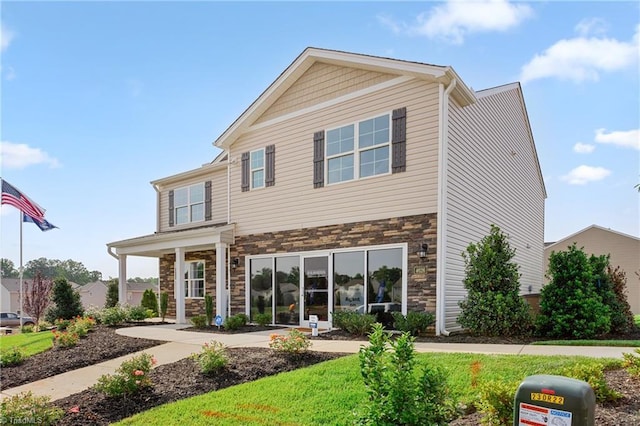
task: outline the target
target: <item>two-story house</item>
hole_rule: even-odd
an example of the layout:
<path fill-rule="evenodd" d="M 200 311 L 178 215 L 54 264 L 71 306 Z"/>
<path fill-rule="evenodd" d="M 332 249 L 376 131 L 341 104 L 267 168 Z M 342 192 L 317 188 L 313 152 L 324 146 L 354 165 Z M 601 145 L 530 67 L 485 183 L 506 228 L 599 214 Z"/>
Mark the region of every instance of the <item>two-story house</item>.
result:
<path fill-rule="evenodd" d="M 107 244 L 110 252 L 119 259 L 121 296 L 125 294 L 127 256 L 149 256 L 159 258 L 161 290 L 170 293 L 170 314 L 179 322 L 204 311 L 203 295 L 214 295 L 217 314 L 270 315 L 274 324 L 308 325 L 309 315 L 317 315 L 321 325 L 330 325 L 333 311 L 365 312 L 426 310 L 436 313 L 438 334 L 457 329 L 458 302 L 465 297 L 463 252 L 470 242 L 478 242 L 495 224 L 508 234 L 520 268 L 522 293 L 537 293 L 542 285 L 544 204 L 546 193 L 520 84 L 514 83 L 477 92 L 468 87 L 453 68 L 308 47 L 213 144 L 223 152 L 210 164 L 151 182 L 157 193 L 157 230 L 154 234 Z"/>

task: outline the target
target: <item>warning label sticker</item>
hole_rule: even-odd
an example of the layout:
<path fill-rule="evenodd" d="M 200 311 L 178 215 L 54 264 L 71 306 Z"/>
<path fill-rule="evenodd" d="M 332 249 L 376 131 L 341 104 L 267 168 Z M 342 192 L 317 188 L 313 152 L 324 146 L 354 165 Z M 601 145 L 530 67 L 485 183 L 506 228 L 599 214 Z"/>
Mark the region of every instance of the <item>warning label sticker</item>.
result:
<path fill-rule="evenodd" d="M 572 422 L 572 413 L 565 411 L 542 407 L 521 402 L 519 408 L 519 426 L 571 426 Z"/>

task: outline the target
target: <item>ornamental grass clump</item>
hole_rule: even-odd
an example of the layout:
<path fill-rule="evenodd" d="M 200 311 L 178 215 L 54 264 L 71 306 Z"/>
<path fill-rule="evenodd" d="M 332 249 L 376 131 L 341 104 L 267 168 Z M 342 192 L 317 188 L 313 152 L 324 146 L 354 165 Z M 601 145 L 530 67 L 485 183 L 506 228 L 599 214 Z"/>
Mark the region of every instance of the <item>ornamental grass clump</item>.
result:
<path fill-rule="evenodd" d="M 205 374 L 211 374 L 220 370 L 226 366 L 228 362 L 226 351 L 226 347 L 221 343 L 216 341 L 212 341 L 209 343 L 205 343 L 202 347 L 201 353 L 193 355 L 193 359 L 197 361 L 200 367 L 201 372 Z"/>
<path fill-rule="evenodd" d="M 99 378 L 97 383 L 94 387 L 97 391 L 101 392 L 110 397 L 118 397 L 126 395 L 131 395 L 145 388 L 153 386 L 149 376 L 152 366 L 156 364 L 157 360 L 150 354 L 144 353 L 123 362 L 113 375 L 104 375 Z"/>
<path fill-rule="evenodd" d="M 312 343 L 308 337 L 303 333 L 296 329 L 291 329 L 288 335 L 271 334 L 270 337 L 269 347 L 277 351 L 293 355 L 297 355 L 306 352 L 311 347 Z"/>

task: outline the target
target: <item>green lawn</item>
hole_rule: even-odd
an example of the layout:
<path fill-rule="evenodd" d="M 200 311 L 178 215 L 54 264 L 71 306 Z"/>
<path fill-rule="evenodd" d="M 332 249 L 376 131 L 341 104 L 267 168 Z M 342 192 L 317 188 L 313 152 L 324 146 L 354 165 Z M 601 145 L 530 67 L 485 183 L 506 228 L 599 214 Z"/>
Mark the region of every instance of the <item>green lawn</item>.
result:
<path fill-rule="evenodd" d="M 533 342 L 532 345 L 546 345 L 569 346 L 599 346 L 622 347 L 640 347 L 640 340 L 552 340 L 548 341 L 543 341 Z"/>
<path fill-rule="evenodd" d="M 359 407 L 366 396 L 359 370 L 357 354 L 287 373 L 286 373 L 165 405 L 123 420 L 120 425 L 174 424 L 207 425 L 213 424 L 217 426 L 234 425 L 342 425 L 350 423 L 353 418 L 353 411 Z M 472 381 L 478 384 L 491 380 L 516 383 L 533 374 L 552 374 L 562 367 L 578 363 L 609 365 L 621 365 L 618 360 L 578 357 L 427 353 L 416 356 L 420 362 L 442 368 L 446 373 L 451 391 L 459 401 L 470 404 L 477 398 L 477 387 L 472 386 Z"/>
<path fill-rule="evenodd" d="M 0 336 L 0 349 L 10 348 L 16 346 L 23 349 L 27 356 L 36 354 L 47 350 L 51 348 L 53 344 L 52 334 L 51 331 L 42 331 L 37 333 L 21 333 L 13 335 Z"/>

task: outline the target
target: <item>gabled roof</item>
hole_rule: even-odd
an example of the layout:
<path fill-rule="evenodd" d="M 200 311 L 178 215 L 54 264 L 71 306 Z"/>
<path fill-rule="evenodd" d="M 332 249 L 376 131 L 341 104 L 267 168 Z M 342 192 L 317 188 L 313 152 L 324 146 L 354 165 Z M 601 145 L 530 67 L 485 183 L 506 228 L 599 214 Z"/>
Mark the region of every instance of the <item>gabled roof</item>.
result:
<path fill-rule="evenodd" d="M 249 127 L 289 88 L 315 63 L 319 62 L 380 72 L 412 77 L 440 83 L 447 85 L 454 79 L 458 82 L 450 95 L 463 107 L 476 101 L 474 91 L 465 85 L 454 70 L 448 66 L 442 66 L 346 52 L 308 47 L 294 61 L 225 131 L 214 143 L 215 146 L 226 149 Z"/>
<path fill-rule="evenodd" d="M 547 194 L 543 176 L 536 149 L 532 130 L 521 86 L 519 82 L 515 82 L 498 86 L 491 88 L 481 90 L 475 93 L 478 99 L 513 90 L 517 91 L 526 125 L 526 130 L 529 135 L 531 144 L 531 148 L 533 151 L 533 156 L 535 160 L 538 173 L 544 196 L 544 198 L 547 198 Z"/>
<path fill-rule="evenodd" d="M 616 231 L 593 224 L 593 225 L 589 226 L 566 237 L 555 242 L 549 244 L 545 243 L 545 250 L 548 248 L 552 248 L 556 245 L 560 244 L 564 244 L 568 241 L 581 234 L 591 229 L 596 229 L 607 232 L 638 241 L 640 241 L 640 238 L 620 232 Z"/>

